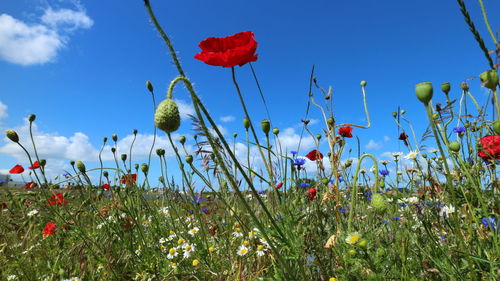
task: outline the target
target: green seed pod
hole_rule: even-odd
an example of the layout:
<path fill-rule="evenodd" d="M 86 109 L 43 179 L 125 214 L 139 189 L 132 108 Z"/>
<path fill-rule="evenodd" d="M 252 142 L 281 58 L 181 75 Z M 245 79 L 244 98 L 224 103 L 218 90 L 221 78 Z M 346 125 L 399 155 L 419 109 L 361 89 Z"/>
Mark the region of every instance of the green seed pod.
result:
<path fill-rule="evenodd" d="M 397 116 L 397 112 L 392 112 L 392 115 L 395 119 Z"/>
<path fill-rule="evenodd" d="M 333 117 L 329 117 L 327 120 L 327 124 L 331 126 L 333 126 L 335 121 L 334 122 L 334 118 Z"/>
<path fill-rule="evenodd" d="M 126 161 L 127 157 L 127 154 L 121 154 L 121 159 L 122 161 Z"/>
<path fill-rule="evenodd" d="M 237 133 L 233 133 L 233 137 L 236 138 L 237 138 L 238 134 Z"/>
<path fill-rule="evenodd" d="M 364 87 L 368 84 L 367 83 L 365 80 L 362 80 L 360 83 L 361 86 Z"/>
<path fill-rule="evenodd" d="M 323 137 L 322 136 L 321 134 L 317 134 L 316 136 L 317 140 L 319 140 Z"/>
<path fill-rule="evenodd" d="M 115 143 L 116 142 L 118 138 L 117 135 L 118 134 L 112 134 L 112 139 Z"/>
<path fill-rule="evenodd" d="M 378 193 L 374 193 L 372 196 L 371 202 L 371 206 L 375 209 L 374 210 L 381 212 L 383 211 L 387 208 L 387 204 L 385 199 L 382 195 Z"/>
<path fill-rule="evenodd" d="M 436 113 L 435 112 L 432 116 L 433 120 L 438 120 L 439 119 L 439 115 Z"/>
<path fill-rule="evenodd" d="M 39 166 L 45 167 L 46 163 L 46 159 L 41 159 L 39 163 L 41 165 Z"/>
<path fill-rule="evenodd" d="M 498 135 L 500 135 L 500 120 L 497 120 L 493 122 L 493 128 L 494 132 Z"/>
<path fill-rule="evenodd" d="M 455 152 L 459 152 L 460 150 L 460 146 L 461 146 L 459 142 L 455 141 L 451 142 L 450 141 L 448 148 L 449 146 L 450 151 Z"/>
<path fill-rule="evenodd" d="M 142 165 L 141 163 L 141 170 L 146 176 L 148 173 L 149 168 L 147 164 L 143 163 Z"/>
<path fill-rule="evenodd" d="M 82 173 L 85 173 L 86 172 L 86 168 L 83 162 L 79 160 L 77 161 L 76 162 L 76 166 L 78 170 Z"/>
<path fill-rule="evenodd" d="M 162 150 L 163 149 L 159 148 L 157 150 L 156 148 L 156 153 L 158 156 L 162 156 Z"/>
<path fill-rule="evenodd" d="M 278 135 L 280 131 L 278 128 L 274 128 L 273 130 L 273 134 L 276 135 Z"/>
<path fill-rule="evenodd" d="M 134 135 L 137 135 L 138 131 L 137 129 L 134 129 L 133 132 Z"/>
<path fill-rule="evenodd" d="M 493 91 L 495 91 L 496 88 L 499 82 L 499 78 L 498 73 L 494 70 L 489 70 L 480 74 L 479 76 L 483 86 Z"/>
<path fill-rule="evenodd" d="M 325 177 L 326 178 L 322 178 L 321 182 L 325 185 L 327 185 L 329 183 L 329 179 Z"/>
<path fill-rule="evenodd" d="M 106 178 L 108 178 L 109 174 L 108 171 L 103 171 L 103 176 Z"/>
<path fill-rule="evenodd" d="M 179 128 L 180 124 L 180 115 L 178 107 L 174 100 L 170 99 L 165 99 L 159 104 L 157 109 L 155 113 L 155 117 L 154 120 L 156 127 L 166 132 L 166 133 L 170 133 L 174 132 Z"/>
<path fill-rule="evenodd" d="M 162 176 L 159 177 L 159 182 L 163 183 L 164 185 L 165 181 L 163 176 Z"/>
<path fill-rule="evenodd" d="M 441 89 L 447 96 L 449 92 L 451 88 L 451 87 L 449 82 L 445 82 L 441 84 Z"/>
<path fill-rule="evenodd" d="M 29 122 L 34 122 L 36 118 L 36 115 L 34 114 L 30 114 L 28 117 Z"/>
<path fill-rule="evenodd" d="M 146 82 L 147 89 L 152 93 L 153 91 L 153 87 L 152 83 L 148 80 Z"/>
<path fill-rule="evenodd" d="M 400 114 L 403 115 L 406 113 L 406 109 L 405 111 L 404 109 L 400 111 Z"/>
<path fill-rule="evenodd" d="M 104 143 L 106 143 L 108 139 L 107 137 L 104 137 L 103 140 Z"/>
<path fill-rule="evenodd" d="M 116 152 L 116 148 L 114 147 L 112 147 L 111 150 L 112 153 L 115 153 Z"/>
<path fill-rule="evenodd" d="M 433 90 L 432 83 L 428 82 L 424 82 L 416 85 L 415 90 L 416 95 L 419 100 L 426 105 L 429 103 L 432 98 L 433 94 Z"/>
<path fill-rule="evenodd" d="M 427 154 L 425 153 L 423 153 L 421 154 L 422 158 L 426 159 L 427 158 Z"/>
<path fill-rule="evenodd" d="M 18 143 L 19 141 L 19 137 L 16 131 L 12 130 L 6 130 L 6 135 L 8 139 L 9 139 L 13 142 Z"/>
<path fill-rule="evenodd" d="M 349 159 L 350 160 L 346 160 L 344 166 L 346 168 L 350 167 L 351 166 L 353 161 Z"/>
<path fill-rule="evenodd" d="M 184 145 L 186 141 L 186 137 L 184 136 L 180 136 L 179 141 L 182 145 Z"/>
<path fill-rule="evenodd" d="M 186 163 L 191 164 L 192 164 L 193 160 L 193 156 L 191 155 L 187 155 L 185 158 Z"/>
<path fill-rule="evenodd" d="M 261 121 L 261 127 L 263 132 L 264 132 L 267 136 L 270 130 L 270 121 L 268 120 L 265 120 Z"/>
<path fill-rule="evenodd" d="M 246 116 L 243 120 L 243 124 L 245 129 L 246 129 L 247 131 L 250 126 L 250 121 Z"/>

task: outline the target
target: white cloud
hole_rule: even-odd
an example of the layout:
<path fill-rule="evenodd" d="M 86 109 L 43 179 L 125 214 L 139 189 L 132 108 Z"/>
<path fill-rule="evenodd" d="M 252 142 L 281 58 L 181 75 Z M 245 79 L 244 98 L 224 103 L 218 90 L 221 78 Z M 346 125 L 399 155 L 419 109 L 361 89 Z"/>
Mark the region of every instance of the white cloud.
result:
<path fill-rule="evenodd" d="M 294 128 L 285 128 L 278 136 L 283 152 L 287 151 L 289 152 L 293 150 L 297 150 L 300 139 L 300 135 L 296 133 Z M 311 149 L 315 147 L 315 143 L 313 138 L 307 134 L 304 134 L 304 138 L 303 136 L 300 147 L 301 151 L 306 151 L 304 154 L 308 152 Z"/>
<path fill-rule="evenodd" d="M 9 62 L 26 66 L 28 65 L 41 64 L 54 61 L 59 51 L 64 48 L 69 40 L 68 36 L 72 31 L 82 28 L 90 28 L 93 24 L 92 18 L 88 17 L 83 9 L 77 10 L 64 9 L 56 10 L 48 8 L 41 17 L 39 23 L 28 24 L 7 14 L 0 14 L 0 58 Z"/>
<path fill-rule="evenodd" d="M 8 109 L 7 105 L 3 104 L 0 100 L 0 119 L 6 118 L 8 116 L 7 111 L 7 107 Z"/>
<path fill-rule="evenodd" d="M 224 116 L 220 117 L 220 120 L 225 123 L 231 122 L 235 120 L 235 117 L 233 116 Z"/>
<path fill-rule="evenodd" d="M 388 136 L 384 136 L 384 140 L 385 142 L 390 141 L 390 137 Z"/>
<path fill-rule="evenodd" d="M 179 110 L 181 119 L 187 119 L 190 117 L 187 115 L 195 115 L 195 111 L 193 105 L 183 100 L 177 99 L 172 99 L 177 103 Z"/>
<path fill-rule="evenodd" d="M 369 150 L 376 150 L 381 148 L 382 146 L 382 144 L 378 143 L 372 139 L 370 139 L 370 141 L 365 146 L 366 149 Z"/>

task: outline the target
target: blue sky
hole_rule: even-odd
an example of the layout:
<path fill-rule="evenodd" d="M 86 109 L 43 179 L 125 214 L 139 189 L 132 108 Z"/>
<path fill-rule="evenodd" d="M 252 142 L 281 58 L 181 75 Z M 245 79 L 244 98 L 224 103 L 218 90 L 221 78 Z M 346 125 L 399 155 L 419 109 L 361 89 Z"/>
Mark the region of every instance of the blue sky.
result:
<path fill-rule="evenodd" d="M 467 27 L 455 1 L 259 1 L 153 1 L 152 5 L 158 19 L 172 40 L 186 72 L 206 106 L 230 139 L 233 132 L 239 133 L 239 142 L 243 142 L 242 111 L 232 82 L 230 69 L 206 65 L 192 57 L 199 52 L 198 43 L 209 36 L 221 37 L 248 30 L 253 31 L 257 40 L 259 59 L 253 63 L 270 109 L 273 126 L 281 129 L 283 141 L 293 147 L 301 131 L 300 119 L 304 118 L 311 65 L 315 65 L 315 75 L 322 87 L 332 86 L 336 122 L 366 124 L 359 83 L 362 79 L 368 81 L 367 96 L 373 127 L 368 130 L 355 129 L 353 134 L 360 138 L 362 151 L 371 152 L 383 160 L 385 152 L 408 151 L 397 141 L 398 131 L 390 114 L 400 106 L 421 136 L 426 124 L 425 111 L 414 95 L 414 84 L 425 81 L 433 82 L 435 90 L 434 102 L 444 102 L 444 96 L 439 90 L 440 82 L 451 81 L 453 99 L 460 94 L 459 83 L 488 69 L 488 65 Z M 96 154 L 100 148 L 103 137 L 116 133 L 120 140 L 121 153 L 127 153 L 133 128 L 139 130 L 139 139 L 133 150 L 138 152 L 133 162 L 143 163 L 149 147 L 153 128 L 152 100 L 145 86 L 146 79 L 153 82 L 158 103 L 164 98 L 167 85 L 177 75 L 165 46 L 150 21 L 142 1 L 95 0 L 85 1 L 18 0 L 0 3 L 0 129 L 17 129 L 26 145 L 26 117 L 32 113 L 37 114 L 36 127 L 41 157 L 48 159 L 48 171 L 55 175 L 67 168 L 70 160 L 83 159 L 90 168 L 98 165 Z M 260 122 L 266 115 L 249 66 L 236 67 L 236 74 L 254 122 Z M 0 171 L 4 172 L 16 164 L 28 166 L 26 157 L 5 138 L 0 138 Z M 490 49 L 494 46 L 487 35 L 477 1 L 466 1 L 473 19 Z M 484 1 L 493 28 L 499 28 L 500 1 Z M 185 90 L 176 90 L 173 97 L 181 102 L 183 112 L 193 113 Z M 471 92 L 483 103 L 487 95 L 477 78 L 470 81 Z M 310 118 L 321 122 L 309 126 L 315 135 L 324 127 L 318 110 L 312 109 Z M 188 144 L 192 144 L 191 120 L 184 119 L 178 134 L 188 136 Z M 305 154 L 314 147 L 309 139 L 300 153 Z M 152 172 L 153 178 L 158 176 L 157 166 Z M 351 139 L 349 144 L 355 149 L 355 140 Z"/>

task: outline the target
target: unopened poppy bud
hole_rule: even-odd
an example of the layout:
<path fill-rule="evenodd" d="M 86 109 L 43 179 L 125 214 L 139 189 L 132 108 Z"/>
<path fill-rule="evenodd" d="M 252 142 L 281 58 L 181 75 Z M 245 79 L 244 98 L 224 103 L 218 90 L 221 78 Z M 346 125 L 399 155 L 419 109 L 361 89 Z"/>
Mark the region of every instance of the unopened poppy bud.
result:
<path fill-rule="evenodd" d="M 351 166 L 353 161 L 349 159 L 348 161 L 347 159 L 344 165 L 346 168 L 350 167 Z"/>
<path fill-rule="evenodd" d="M 12 130 L 11 131 L 10 129 L 5 131 L 6 133 L 7 138 L 11 140 L 13 142 L 18 143 L 19 141 L 19 137 L 16 131 Z"/>
<path fill-rule="evenodd" d="M 377 193 L 372 194 L 371 205 L 376 211 L 380 211 L 380 212 L 385 210 L 387 206 L 386 202 L 384 198 L 381 194 Z"/>
<path fill-rule="evenodd" d="M 460 143 L 456 141 L 452 141 L 454 142 L 450 142 L 448 148 L 449 146 L 450 151 L 455 152 L 459 152 L 460 150 Z"/>
<path fill-rule="evenodd" d="M 86 168 L 83 162 L 79 160 L 77 161 L 76 162 L 76 166 L 78 170 L 82 173 L 85 173 L 86 172 Z"/>
<path fill-rule="evenodd" d="M 432 114 L 432 118 L 435 120 L 438 120 L 439 119 L 439 115 L 437 113 L 433 113 L 435 114 Z"/>
<path fill-rule="evenodd" d="M 280 131 L 278 128 L 274 128 L 273 130 L 273 134 L 276 135 L 278 135 Z"/>
<path fill-rule="evenodd" d="M 419 100 L 426 105 L 429 103 L 432 98 L 433 94 L 433 90 L 432 83 L 428 82 L 424 82 L 416 85 L 415 90 L 416 95 Z"/>
<path fill-rule="evenodd" d="M 481 73 L 479 76 L 483 86 L 493 91 L 495 91 L 496 88 L 499 82 L 499 78 L 498 74 L 496 70 L 488 70 L 488 71 Z"/>
<path fill-rule="evenodd" d="M 331 152 L 328 152 L 327 155 L 329 157 L 331 157 L 332 153 L 331 155 Z"/>
<path fill-rule="evenodd" d="M 185 144 L 186 140 L 185 136 L 181 136 L 179 137 L 179 141 L 183 146 Z"/>
<path fill-rule="evenodd" d="M 147 175 L 149 168 L 147 164 L 143 163 L 141 166 L 141 171 L 146 175 Z"/>
<path fill-rule="evenodd" d="M 115 153 L 116 152 L 116 148 L 114 147 L 112 147 L 111 150 L 112 153 Z"/>
<path fill-rule="evenodd" d="M 329 179 L 325 177 L 326 178 L 322 178 L 321 182 L 325 185 L 327 185 L 329 183 Z"/>
<path fill-rule="evenodd" d="M 403 115 L 406 113 L 406 109 L 405 111 L 404 109 L 400 111 L 400 114 Z"/>
<path fill-rule="evenodd" d="M 333 117 L 329 117 L 327 120 L 327 124 L 331 126 L 333 126 L 335 121 L 334 121 Z"/>
<path fill-rule="evenodd" d="M 134 164 L 134 169 L 137 170 L 139 169 L 139 164 L 135 163 L 137 164 Z M 130 174 L 130 171 L 129 172 Z"/>
<path fill-rule="evenodd" d="M 46 164 L 46 160 L 45 159 L 41 159 L 39 162 L 40 166 L 44 167 Z"/>
<path fill-rule="evenodd" d="M 493 128 L 494 132 L 498 135 L 500 135 L 500 120 L 497 120 L 493 122 Z"/>
<path fill-rule="evenodd" d="M 392 112 L 392 115 L 395 119 L 397 116 L 397 112 Z"/>
<path fill-rule="evenodd" d="M 112 134 L 112 139 L 115 143 L 116 142 L 118 137 L 117 138 L 117 134 Z"/>
<path fill-rule="evenodd" d="M 447 96 L 449 92 L 451 88 L 451 87 L 449 82 L 445 82 L 441 84 L 441 89 Z"/>
<path fill-rule="evenodd" d="M 34 114 L 30 114 L 28 117 L 29 122 L 34 122 L 36 118 L 36 115 Z"/>
<path fill-rule="evenodd" d="M 187 155 L 185 158 L 186 163 L 191 164 L 192 164 L 193 160 L 193 156 L 191 155 Z"/>
<path fill-rule="evenodd" d="M 422 158 L 426 159 L 427 158 L 427 154 L 423 153 L 421 154 Z"/>
<path fill-rule="evenodd" d="M 199 135 L 194 135 L 193 137 L 195 141 L 197 140 L 198 136 Z"/>
<path fill-rule="evenodd" d="M 71 160 L 70 163 L 71 166 L 74 166 L 75 165 L 75 161 Z"/>
<path fill-rule="evenodd" d="M 151 92 L 153 92 L 153 87 L 152 83 L 148 80 L 146 82 L 147 89 Z"/>
<path fill-rule="evenodd" d="M 462 90 L 467 91 L 469 90 L 469 86 L 467 82 L 461 82 L 460 86 Z"/>
<path fill-rule="evenodd" d="M 235 138 L 239 135 L 237 133 L 233 133 L 233 137 Z"/>
<path fill-rule="evenodd" d="M 133 132 L 134 135 L 137 135 L 138 131 L 137 129 L 134 129 Z"/>
<path fill-rule="evenodd" d="M 103 140 L 104 143 L 106 143 L 108 139 L 107 137 L 104 137 Z"/>
<path fill-rule="evenodd" d="M 365 80 L 362 80 L 360 83 L 361 86 L 364 87 L 368 84 L 367 83 Z"/>
<path fill-rule="evenodd" d="M 248 129 L 250 126 L 250 121 L 246 116 L 243 120 L 243 122 L 244 128 L 248 130 Z"/>
<path fill-rule="evenodd" d="M 161 176 L 159 178 L 159 182 L 163 183 L 164 184 L 165 183 L 164 178 L 165 177 Z"/>
<path fill-rule="evenodd" d="M 321 134 L 317 134 L 316 136 L 317 140 L 319 140 L 323 137 L 322 136 Z"/>
<path fill-rule="evenodd" d="M 122 161 L 126 161 L 127 157 L 127 154 L 121 154 L 121 159 Z"/>
<path fill-rule="evenodd" d="M 170 99 L 165 99 L 159 104 L 157 109 L 156 109 L 154 121 L 157 128 L 161 129 L 167 133 L 171 133 L 176 131 L 180 126 L 180 115 L 178 107 L 174 100 Z"/>
<path fill-rule="evenodd" d="M 268 120 L 265 120 L 261 121 L 261 127 L 263 132 L 264 132 L 267 136 L 270 130 L 270 121 Z"/>
<path fill-rule="evenodd" d="M 161 150 L 163 149 L 159 148 L 157 150 L 156 148 L 156 153 L 158 156 L 162 156 Z"/>
<path fill-rule="evenodd" d="M 107 171 L 103 171 L 103 176 L 107 178 L 108 178 L 109 174 Z"/>

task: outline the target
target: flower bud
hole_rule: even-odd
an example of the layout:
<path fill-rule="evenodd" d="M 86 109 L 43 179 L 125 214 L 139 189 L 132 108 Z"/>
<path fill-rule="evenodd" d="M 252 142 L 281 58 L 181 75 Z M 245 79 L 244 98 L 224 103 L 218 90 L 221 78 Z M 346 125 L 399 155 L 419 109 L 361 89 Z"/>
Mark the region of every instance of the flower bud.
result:
<path fill-rule="evenodd" d="M 116 142 L 118 137 L 117 138 L 117 134 L 112 134 L 112 139 L 115 143 Z"/>
<path fill-rule="evenodd" d="M 142 165 L 141 163 L 141 169 L 144 174 L 147 175 L 149 168 L 147 164 L 143 163 Z"/>
<path fill-rule="evenodd" d="M 392 112 L 392 115 L 395 119 L 397 116 L 397 112 Z"/>
<path fill-rule="evenodd" d="M 116 152 L 116 148 L 114 147 L 112 147 L 111 150 L 112 153 L 115 153 Z"/>
<path fill-rule="evenodd" d="M 165 177 L 161 176 L 158 178 L 159 182 L 160 182 L 164 184 L 165 182 L 164 178 Z"/>
<path fill-rule="evenodd" d="M 377 193 L 372 194 L 371 205 L 376 211 L 378 211 L 382 212 L 383 211 L 387 208 L 387 204 L 384 197 L 381 194 Z"/>
<path fill-rule="evenodd" d="M 104 143 L 106 143 L 108 139 L 107 137 L 104 137 L 103 140 Z"/>
<path fill-rule="evenodd" d="M 39 166 L 45 167 L 46 163 L 46 159 L 41 159 L 39 163 L 41 165 Z"/>
<path fill-rule="evenodd" d="M 329 117 L 327 120 L 327 124 L 331 126 L 333 126 L 335 121 L 334 122 L 334 118 L 333 117 Z"/>
<path fill-rule="evenodd" d="M 354 249 L 350 249 L 349 251 L 348 249 L 348 254 L 351 256 L 355 256 L 356 254 L 356 250 Z"/>
<path fill-rule="evenodd" d="M 427 154 L 425 153 L 423 153 L 421 154 L 422 158 L 427 159 Z"/>
<path fill-rule="evenodd" d="M 16 131 L 12 130 L 5 130 L 6 134 L 7 138 L 8 138 L 13 142 L 18 143 L 19 141 L 19 137 Z"/>
<path fill-rule="evenodd" d="M 139 164 L 135 163 L 137 164 L 134 164 L 134 169 L 137 170 L 139 169 Z M 130 174 L 130 169 L 129 172 Z"/>
<path fill-rule="evenodd" d="M 363 240 L 359 241 L 358 245 L 362 248 L 366 248 L 368 243 L 367 242 L 365 239 L 361 239 Z"/>
<path fill-rule="evenodd" d="M 34 122 L 36 118 L 36 115 L 34 114 L 30 114 L 28 117 L 29 122 Z"/>
<path fill-rule="evenodd" d="M 460 86 L 462 90 L 467 91 L 469 90 L 469 84 L 468 86 L 467 82 L 461 82 Z"/>
<path fill-rule="evenodd" d="M 85 173 L 86 172 L 86 168 L 83 162 L 79 160 L 77 161 L 76 162 L 76 166 L 78 170 L 82 173 Z"/>
<path fill-rule="evenodd" d="M 180 115 L 178 107 L 174 100 L 170 99 L 166 99 L 161 102 L 156 110 L 154 120 L 156 127 L 166 132 L 166 133 L 170 133 L 174 132 L 179 128 L 180 124 Z"/>
<path fill-rule="evenodd" d="M 460 143 L 456 141 L 452 141 L 454 142 L 450 142 L 448 148 L 449 146 L 450 151 L 455 152 L 459 152 L 460 150 Z"/>
<path fill-rule="evenodd" d="M 322 178 L 321 182 L 325 185 L 327 185 L 329 183 L 329 179 L 325 177 L 326 178 Z"/>
<path fill-rule="evenodd" d="M 137 129 L 134 129 L 133 132 L 134 135 L 137 135 L 138 131 Z"/>
<path fill-rule="evenodd" d="M 237 133 L 233 133 L 233 137 L 235 138 L 239 135 Z"/>
<path fill-rule="evenodd" d="M 278 128 L 274 128 L 273 130 L 273 134 L 276 135 L 278 135 L 280 131 Z"/>
<path fill-rule="evenodd" d="M 148 80 L 146 82 L 147 89 L 151 92 L 153 92 L 153 87 L 152 83 Z"/>
<path fill-rule="evenodd" d="M 243 124 L 245 129 L 246 129 L 247 131 L 250 126 L 250 121 L 246 116 L 243 120 Z"/>
<path fill-rule="evenodd" d="M 405 111 L 404 109 L 400 111 L 400 114 L 403 115 L 406 113 L 406 109 Z"/>
<path fill-rule="evenodd" d="M 449 82 L 445 82 L 441 84 L 441 89 L 447 96 L 449 92 L 451 88 L 451 87 Z"/>
<path fill-rule="evenodd" d="M 363 79 L 360 83 L 361 86 L 364 87 L 366 86 L 367 82 L 364 80 Z"/>
<path fill-rule="evenodd" d="M 439 119 L 439 115 L 436 113 L 432 114 L 433 121 L 434 120 L 438 120 Z"/>
<path fill-rule="evenodd" d="M 322 136 L 321 134 L 317 134 L 316 136 L 317 140 L 319 140 L 323 137 Z"/>
<path fill-rule="evenodd" d="M 71 166 L 74 166 L 75 165 L 75 161 L 71 160 L 70 163 Z"/>
<path fill-rule="evenodd" d="M 109 174 L 108 171 L 103 171 L 103 176 L 106 178 L 108 178 Z"/>
<path fill-rule="evenodd" d="M 433 90 L 432 83 L 428 82 L 424 82 L 416 85 L 415 90 L 416 95 L 419 100 L 426 105 L 427 105 L 432 98 L 433 94 Z"/>
<path fill-rule="evenodd" d="M 481 83 L 482 81 L 482 86 L 487 88 L 493 91 L 495 91 L 496 88 L 499 82 L 499 77 L 497 71 L 493 70 L 489 70 L 484 72 L 479 75 L 480 79 Z"/>
<path fill-rule="evenodd" d="M 121 154 L 121 159 L 122 161 L 126 161 L 127 157 L 127 154 Z"/>
<path fill-rule="evenodd" d="M 261 121 L 261 127 L 263 132 L 264 132 L 267 136 L 270 130 L 270 121 L 268 120 L 265 120 Z"/>
<path fill-rule="evenodd" d="M 500 120 L 497 120 L 493 122 L 493 128 L 494 132 L 498 135 L 500 135 Z"/>
<path fill-rule="evenodd" d="M 191 164 L 192 164 L 193 160 L 193 156 L 191 155 L 187 155 L 185 158 L 186 163 Z"/>
<path fill-rule="evenodd" d="M 179 141 L 183 146 L 185 144 L 186 140 L 185 136 L 181 136 L 179 137 Z"/>

